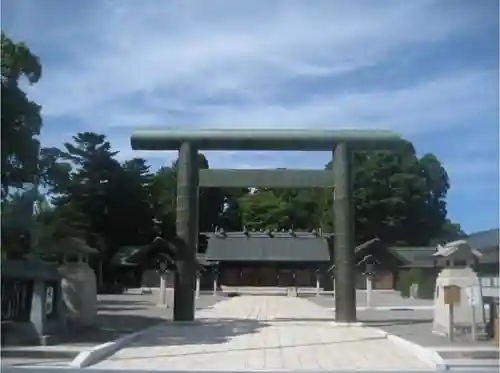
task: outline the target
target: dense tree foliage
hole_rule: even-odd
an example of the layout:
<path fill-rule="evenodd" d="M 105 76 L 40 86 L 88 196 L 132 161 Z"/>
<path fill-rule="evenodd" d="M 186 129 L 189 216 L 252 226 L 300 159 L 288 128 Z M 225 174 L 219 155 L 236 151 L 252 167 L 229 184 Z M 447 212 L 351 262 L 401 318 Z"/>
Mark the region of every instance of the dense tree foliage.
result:
<path fill-rule="evenodd" d="M 6 197 L 10 187 L 20 187 L 25 183 L 33 183 L 38 173 L 38 159 L 40 148 L 38 137 L 41 127 L 40 106 L 30 100 L 20 86 L 22 76 L 30 84 L 36 84 L 41 76 L 41 65 L 37 56 L 31 53 L 27 46 L 22 43 L 15 43 L 2 32 L 1 37 L 1 141 L 1 171 L 2 199 Z"/>
<path fill-rule="evenodd" d="M 19 87 L 19 78 L 25 75 L 32 84 L 39 80 L 41 68 L 37 58 L 22 44 L 16 44 L 2 34 L 2 216 L 4 225 L 11 228 L 2 230 L 2 248 L 9 247 L 11 253 L 24 252 L 11 242 L 23 235 L 14 228 L 22 226 L 14 222 L 31 220 L 28 236 L 42 248 L 43 242 L 56 241 L 66 237 L 78 237 L 99 250 L 106 267 L 120 246 L 148 244 L 160 231 L 165 237 L 173 237 L 175 233 L 177 174 L 177 162 L 154 171 L 143 158 L 135 158 L 121 162 L 105 135 L 91 132 L 78 133 L 61 148 L 40 148 L 37 138 L 41 128 L 40 107 L 29 100 Z M 355 154 L 353 175 L 356 239 L 358 243 L 377 237 L 390 244 L 409 245 L 426 245 L 432 242 L 453 239 L 463 234 L 460 226 L 449 221 L 446 215 L 446 195 L 450 186 L 447 173 L 437 158 L 430 153 L 418 158 L 412 145 L 408 143 L 390 152 L 359 152 Z M 304 230 L 321 229 L 325 232 L 332 232 L 332 189 L 263 189 L 259 190 L 202 188 L 200 192 L 199 227 L 201 232 L 212 231 L 217 225 L 229 230 L 254 229 L 289 229 Z M 44 186 L 47 196 L 36 195 L 36 190 L 15 196 L 8 196 L 9 187 L 18 187 L 29 181 Z M 208 160 L 200 153 L 198 165 L 202 168 L 209 168 Z M 30 217 L 36 199 L 35 215 Z"/>

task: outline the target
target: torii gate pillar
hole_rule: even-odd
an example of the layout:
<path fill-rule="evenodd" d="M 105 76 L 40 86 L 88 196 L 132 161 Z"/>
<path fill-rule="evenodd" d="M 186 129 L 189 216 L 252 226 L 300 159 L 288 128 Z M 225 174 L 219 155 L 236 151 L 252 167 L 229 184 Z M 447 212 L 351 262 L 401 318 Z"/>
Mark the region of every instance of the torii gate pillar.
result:
<path fill-rule="evenodd" d="M 354 238 L 354 221 L 352 191 L 351 166 L 352 154 L 347 143 L 338 143 L 333 153 L 333 159 L 332 166 L 335 183 L 333 203 L 334 243 L 334 262 L 336 267 L 334 272 L 335 286 L 335 310 L 336 320 L 342 322 L 356 322 L 355 266 L 354 249 L 355 245 Z"/>
<path fill-rule="evenodd" d="M 176 226 L 177 236 L 183 241 L 184 245 L 183 249 L 178 251 L 177 256 L 174 286 L 174 308 L 173 317 L 175 321 L 194 321 L 195 305 L 195 297 L 194 290 L 196 286 L 196 274 L 197 268 L 196 255 L 198 236 L 198 203 L 199 195 L 198 191 L 199 181 L 199 173 L 198 150 L 191 142 L 183 142 L 179 148 L 177 187 Z"/>
<path fill-rule="evenodd" d="M 354 221 L 352 201 L 351 164 L 352 150 L 374 150 L 391 149 L 402 142 L 399 135 L 390 131 L 324 130 L 231 130 L 227 129 L 197 130 L 182 130 L 142 129 L 134 132 L 131 138 L 131 145 L 134 150 L 179 150 L 177 204 L 177 234 L 184 246 L 178 254 L 174 300 L 174 321 L 194 321 L 195 306 L 196 249 L 198 236 L 198 193 L 199 179 L 198 150 L 232 150 L 333 151 L 333 169 L 335 188 L 335 196 L 333 205 L 335 238 L 336 320 L 340 322 L 349 322 L 356 321 L 355 275 L 354 256 Z"/>

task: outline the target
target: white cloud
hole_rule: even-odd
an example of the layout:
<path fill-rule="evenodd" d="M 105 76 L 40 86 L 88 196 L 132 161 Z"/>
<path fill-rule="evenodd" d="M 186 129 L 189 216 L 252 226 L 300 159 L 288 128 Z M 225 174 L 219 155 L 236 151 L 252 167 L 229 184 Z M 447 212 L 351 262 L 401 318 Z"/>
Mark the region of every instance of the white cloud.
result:
<path fill-rule="evenodd" d="M 107 132 L 114 147 L 120 150 L 120 160 L 143 155 L 155 165 L 168 164 L 176 157 L 175 152 L 133 152 L 129 143 L 130 129 L 135 126 L 234 127 L 261 128 L 292 127 L 364 128 L 373 127 L 397 130 L 415 142 L 419 153 L 430 151 L 442 159 L 452 178 L 452 189 L 462 194 L 469 193 L 468 187 L 488 188 L 496 183 L 490 176 L 498 166 L 497 142 L 491 140 L 492 132 L 498 137 L 493 120 L 498 115 L 498 71 L 481 68 L 479 64 L 458 69 L 437 70 L 430 61 L 414 68 L 406 84 L 397 89 L 382 81 L 368 87 L 357 86 L 356 76 L 369 68 L 376 77 L 379 64 L 403 64 L 413 59 L 416 52 L 449 40 L 459 40 L 487 27 L 496 16 L 489 18 L 485 5 L 469 5 L 465 2 L 379 0 L 358 2 L 350 0 L 319 0 L 312 3 L 292 0 L 260 2 L 253 1 L 151 0 L 89 1 L 82 5 L 72 2 L 55 1 L 51 4 L 34 0 L 5 0 L 1 8 L 11 7 L 10 17 L 2 19 L 13 38 L 25 40 L 42 58 L 44 75 L 40 83 L 29 89 L 31 97 L 42 105 L 45 119 L 44 142 L 53 145 L 69 140 L 73 132 L 83 130 Z M 210 152 L 207 156 L 213 167 L 258 168 L 290 167 L 320 168 L 329 160 L 329 154 Z M 321 93 L 314 94 L 299 85 L 305 78 L 323 80 Z M 55 118 L 68 118 L 68 123 L 78 123 L 78 128 L 49 127 Z M 348 75 L 352 81 L 349 90 L 336 84 Z M 296 100 L 285 100 L 288 94 L 301 96 Z M 491 42 L 498 43 L 497 35 L 492 35 Z M 471 136 L 460 137 L 467 129 Z M 486 43 L 487 37 L 477 41 Z"/>
<path fill-rule="evenodd" d="M 399 48 L 435 42 L 464 31 L 475 20 L 474 15 L 458 17 L 446 16 L 430 1 L 408 2 L 378 2 L 376 6 L 365 1 L 363 8 L 356 3 L 321 1 L 318 6 L 293 1 L 269 3 L 265 6 L 242 2 L 237 6 L 230 2 L 210 3 L 187 1 L 153 1 L 146 2 L 121 1 L 101 2 L 101 7 L 87 12 L 87 17 L 72 25 L 71 18 L 63 25 L 70 28 L 71 40 L 61 29 L 61 37 L 54 36 L 53 43 L 64 42 L 59 46 L 72 56 L 73 63 L 55 65 L 46 69 L 46 76 L 33 91 L 34 98 L 43 104 L 45 116 L 75 115 L 90 125 L 129 125 L 146 122 L 163 123 L 165 111 L 170 108 L 197 109 L 189 104 L 189 100 L 211 98 L 221 93 L 243 95 L 251 105 L 250 110 L 265 117 L 266 123 L 285 115 L 285 108 L 266 106 L 266 99 L 280 91 L 280 84 L 295 76 L 332 76 L 375 64 Z M 132 110 L 119 101 L 138 93 L 149 95 L 146 105 Z M 303 111 L 314 116 L 327 116 L 331 113 L 322 106 L 331 102 L 328 97 L 314 107 L 306 106 Z M 162 99 L 155 92 L 177 86 L 179 91 Z M 31 19 L 36 16 L 27 11 Z M 35 7 L 30 12 L 41 11 Z M 346 97 L 351 101 L 357 97 Z"/>

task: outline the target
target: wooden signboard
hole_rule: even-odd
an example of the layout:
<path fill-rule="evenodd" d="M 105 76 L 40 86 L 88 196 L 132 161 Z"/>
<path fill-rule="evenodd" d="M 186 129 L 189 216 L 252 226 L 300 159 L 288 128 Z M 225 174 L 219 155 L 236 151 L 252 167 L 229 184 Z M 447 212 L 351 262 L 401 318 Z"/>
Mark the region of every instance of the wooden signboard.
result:
<path fill-rule="evenodd" d="M 458 286 L 454 285 L 444 286 L 444 303 L 449 305 L 453 305 L 460 304 L 461 298 L 461 288 Z"/>
<path fill-rule="evenodd" d="M 448 334 L 450 342 L 454 340 L 454 334 L 455 329 L 454 322 L 454 306 L 460 304 L 461 298 L 461 288 L 456 285 L 449 285 L 444 287 L 444 303 L 448 305 L 449 309 L 449 324 L 448 326 L 449 330 Z"/>

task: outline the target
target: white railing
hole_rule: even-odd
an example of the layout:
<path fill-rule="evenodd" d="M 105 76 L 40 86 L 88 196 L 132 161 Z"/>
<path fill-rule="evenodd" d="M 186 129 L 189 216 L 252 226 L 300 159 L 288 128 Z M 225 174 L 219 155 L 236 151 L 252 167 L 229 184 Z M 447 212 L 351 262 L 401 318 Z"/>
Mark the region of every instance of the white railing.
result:
<path fill-rule="evenodd" d="M 62 368 L 63 371 L 67 373 L 151 373 L 151 370 L 129 369 L 103 369 L 81 368 Z M 59 369 L 44 367 L 32 367 L 20 368 L 10 367 L 2 367 L 2 373 L 53 373 L 58 371 Z M 357 373 L 364 372 L 389 373 L 395 371 L 372 370 L 333 370 L 331 371 L 325 370 L 320 372 L 343 373 Z M 472 373 L 498 373 L 498 367 L 486 368 L 473 368 L 467 369 L 467 372 Z M 301 372 L 306 373 L 314 373 L 314 370 L 304 370 L 300 371 L 292 370 L 275 370 L 277 371 L 267 370 L 268 373 L 274 372 L 278 373 L 296 373 Z M 169 370 L 157 370 L 157 372 L 180 373 L 186 373 L 186 370 Z M 216 373 L 217 371 L 190 370 L 190 372 L 197 373 Z M 414 370 L 408 370 L 407 373 L 429 373 L 428 369 L 424 371 Z M 241 371 L 235 370 L 224 370 L 219 371 L 226 373 L 241 373 Z M 263 370 L 256 370 L 254 371 L 244 371 L 248 373 L 261 373 Z M 398 370 L 401 372 L 406 372 L 403 370 Z"/>
<path fill-rule="evenodd" d="M 482 289 L 483 296 L 493 297 L 497 297 L 498 298 L 500 294 L 500 278 L 498 277 L 480 277 L 480 281 Z"/>
<path fill-rule="evenodd" d="M 480 281 L 483 288 L 492 287 L 494 287 L 499 288 L 500 278 L 500 277 L 480 277 Z"/>

